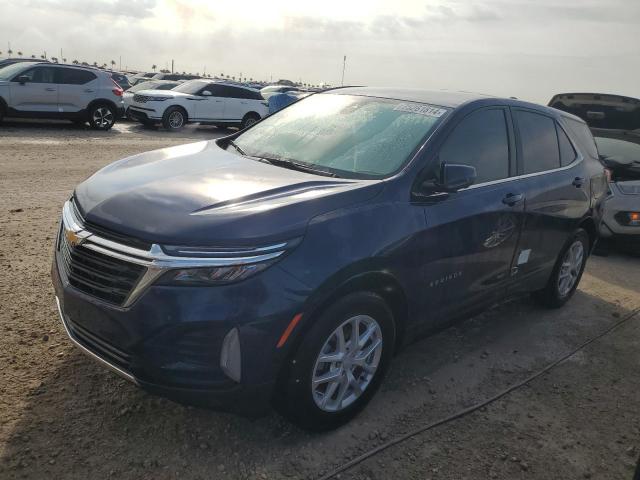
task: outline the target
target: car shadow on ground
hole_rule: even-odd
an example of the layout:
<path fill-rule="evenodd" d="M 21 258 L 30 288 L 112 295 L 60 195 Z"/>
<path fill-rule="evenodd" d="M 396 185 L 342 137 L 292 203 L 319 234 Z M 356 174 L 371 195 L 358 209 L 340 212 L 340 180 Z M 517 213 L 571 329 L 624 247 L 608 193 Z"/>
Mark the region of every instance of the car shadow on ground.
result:
<path fill-rule="evenodd" d="M 510 300 L 476 317 L 466 320 L 407 347 L 396 357 L 382 389 L 363 413 L 348 425 L 334 432 L 315 435 L 300 431 L 275 414 L 253 420 L 233 415 L 184 406 L 147 394 L 101 367 L 70 346 L 64 350 L 63 359 L 53 374 L 31 389 L 26 402 L 14 407 L 21 410 L 21 420 L 12 426 L 0 466 L 0 477 L 5 478 L 260 478 L 315 478 L 322 472 L 393 436 L 469 406 L 521 380 L 614 323 L 627 312 L 618 305 L 598 296 L 579 291 L 564 309 L 544 310 L 526 297 Z"/>

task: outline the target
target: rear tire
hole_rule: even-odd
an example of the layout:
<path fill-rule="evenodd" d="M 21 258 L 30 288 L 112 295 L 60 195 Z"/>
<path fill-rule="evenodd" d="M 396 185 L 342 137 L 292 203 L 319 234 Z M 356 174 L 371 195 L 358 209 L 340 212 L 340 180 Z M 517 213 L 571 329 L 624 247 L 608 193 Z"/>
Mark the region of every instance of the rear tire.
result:
<path fill-rule="evenodd" d="M 249 113 L 244 116 L 241 123 L 240 127 L 241 131 L 251 126 L 260 120 L 260 116 L 258 114 L 254 113 Z"/>
<path fill-rule="evenodd" d="M 114 108 L 108 104 L 104 103 L 99 103 L 91 106 L 89 113 L 89 123 L 92 129 L 106 131 L 112 128 L 116 120 L 116 113 Z"/>
<path fill-rule="evenodd" d="M 276 398 L 275 407 L 284 416 L 302 428 L 313 431 L 324 431 L 336 428 L 352 419 L 366 406 L 379 387 L 393 355 L 396 331 L 392 313 L 382 298 L 372 293 L 358 292 L 346 296 L 334 302 L 314 320 L 310 329 L 305 335 L 289 363 Z M 354 324 L 357 331 L 358 342 L 353 340 Z M 324 375 L 331 375 L 331 380 L 323 379 Z"/>
<path fill-rule="evenodd" d="M 532 294 L 533 298 L 540 304 L 549 308 L 558 308 L 564 305 L 573 295 L 577 288 L 585 268 L 590 246 L 590 242 L 589 237 L 586 231 L 582 229 L 578 229 L 570 238 L 562 249 L 546 286 L 541 290 L 537 291 Z"/>
<path fill-rule="evenodd" d="M 172 131 L 177 131 L 181 129 L 187 122 L 187 114 L 185 110 L 181 107 L 177 106 L 172 106 L 167 109 L 163 114 L 162 123 L 165 129 Z"/>

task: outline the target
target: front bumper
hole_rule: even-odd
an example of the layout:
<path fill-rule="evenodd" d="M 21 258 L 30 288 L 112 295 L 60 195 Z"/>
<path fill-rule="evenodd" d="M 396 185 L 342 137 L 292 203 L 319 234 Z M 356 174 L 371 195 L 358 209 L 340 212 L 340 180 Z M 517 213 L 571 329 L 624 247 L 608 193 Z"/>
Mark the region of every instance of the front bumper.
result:
<path fill-rule="evenodd" d="M 141 107 L 136 105 L 130 105 L 127 109 L 126 113 L 129 118 L 136 120 L 143 123 L 154 122 L 158 122 L 162 119 L 162 115 L 158 112 L 153 109 L 145 107 Z"/>
<path fill-rule="evenodd" d="M 287 348 L 276 349 L 277 341 L 304 299 L 287 291 L 300 291 L 300 285 L 291 285 L 292 278 L 275 266 L 261 273 L 272 288 L 259 278 L 251 278 L 239 283 L 218 287 L 179 287 L 151 286 L 132 306 L 125 308 L 114 306 L 78 290 L 68 282 L 60 265 L 60 256 L 57 250 L 52 267 L 52 278 L 59 312 L 64 328 L 73 343 L 85 353 L 122 377 L 150 392 L 185 403 L 251 415 L 262 413 L 268 409 L 278 373 L 287 354 Z M 223 338 L 234 327 L 238 329 L 241 343 L 242 377 L 239 383 L 226 376 L 220 366 L 220 355 Z"/>

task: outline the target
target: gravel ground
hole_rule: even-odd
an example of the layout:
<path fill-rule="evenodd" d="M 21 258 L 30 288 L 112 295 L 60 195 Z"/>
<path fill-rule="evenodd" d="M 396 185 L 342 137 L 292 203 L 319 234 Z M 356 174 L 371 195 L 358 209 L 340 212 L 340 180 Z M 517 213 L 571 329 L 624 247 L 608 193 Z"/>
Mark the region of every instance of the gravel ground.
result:
<path fill-rule="evenodd" d="M 515 299 L 410 346 L 397 357 L 380 392 L 362 415 L 338 431 L 317 435 L 303 433 L 274 414 L 252 420 L 228 414 L 187 407 L 144 393 L 85 357 L 68 342 L 57 316 L 49 275 L 53 238 L 62 205 L 75 185 L 103 165 L 133 153 L 222 135 L 217 129 L 189 127 L 177 135 L 124 123 L 103 134 L 62 124 L 4 123 L 0 128 L 0 266 L 5 273 L 0 280 L 0 478 L 155 479 L 316 478 L 370 448 L 488 398 L 555 360 L 640 307 L 640 259 L 614 253 L 608 257 L 592 257 L 578 292 L 564 309 L 549 311 L 536 306 L 526 298 Z M 340 479 L 584 479 L 630 479 L 640 450 L 640 389 L 639 364 L 640 314 L 542 376 L 479 411 L 410 439 L 340 474 Z"/>

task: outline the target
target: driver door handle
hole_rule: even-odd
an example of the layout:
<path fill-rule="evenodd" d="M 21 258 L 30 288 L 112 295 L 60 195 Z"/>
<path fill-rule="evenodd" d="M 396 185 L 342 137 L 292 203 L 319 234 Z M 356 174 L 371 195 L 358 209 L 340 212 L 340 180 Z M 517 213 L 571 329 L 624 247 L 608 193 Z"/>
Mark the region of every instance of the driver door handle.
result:
<path fill-rule="evenodd" d="M 572 185 L 577 188 L 581 188 L 584 184 L 585 180 L 583 177 L 577 177 L 573 180 Z"/>
<path fill-rule="evenodd" d="M 523 194 L 517 193 L 519 194 L 510 193 L 506 195 L 505 196 L 502 200 L 503 203 L 509 206 L 514 206 L 519 203 L 521 203 L 524 199 L 525 198 Z"/>
<path fill-rule="evenodd" d="M 54 87 L 48 87 L 44 89 L 47 91 L 52 92 L 56 90 Z"/>

